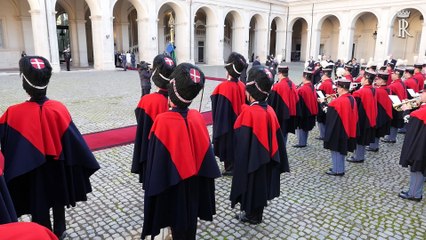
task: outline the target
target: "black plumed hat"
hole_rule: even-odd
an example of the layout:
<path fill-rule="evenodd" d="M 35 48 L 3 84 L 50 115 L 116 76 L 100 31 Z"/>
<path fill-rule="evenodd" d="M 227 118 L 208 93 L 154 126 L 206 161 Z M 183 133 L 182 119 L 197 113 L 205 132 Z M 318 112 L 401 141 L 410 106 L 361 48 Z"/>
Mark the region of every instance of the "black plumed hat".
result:
<path fill-rule="evenodd" d="M 43 57 L 39 56 L 25 56 L 20 59 L 19 64 L 19 69 L 21 78 L 23 82 L 23 87 L 26 92 L 32 97 L 38 98 L 42 97 L 46 95 L 47 86 L 50 80 L 52 73 L 52 68 L 48 60 Z"/>
<path fill-rule="evenodd" d="M 273 76 L 271 72 L 268 68 L 264 66 L 259 65 L 251 68 L 248 73 L 248 79 L 246 85 L 246 89 L 249 94 L 257 101 L 263 101 L 268 97 L 272 87 L 274 81 Z"/>
<path fill-rule="evenodd" d="M 176 64 L 172 58 L 163 54 L 159 54 L 154 58 L 153 63 L 153 71 L 151 77 L 151 81 L 158 87 L 164 89 L 166 89 L 168 85 L 170 80 L 170 76 L 174 70 L 176 66 Z"/>
<path fill-rule="evenodd" d="M 242 71 L 246 68 L 247 64 L 246 60 L 243 55 L 240 54 L 235 52 L 232 52 L 228 58 L 226 65 L 225 63 L 225 68 L 229 74 L 230 75 L 235 78 L 241 77 L 240 76 Z"/>
<path fill-rule="evenodd" d="M 200 91 L 203 87 L 205 82 L 205 77 L 203 72 L 197 67 L 189 63 L 182 63 L 177 66 L 173 72 L 170 77 L 171 78 L 170 83 L 168 87 L 168 91 L 170 100 L 177 106 L 181 108 L 184 108 L 189 106 L 194 98 L 198 95 Z"/>

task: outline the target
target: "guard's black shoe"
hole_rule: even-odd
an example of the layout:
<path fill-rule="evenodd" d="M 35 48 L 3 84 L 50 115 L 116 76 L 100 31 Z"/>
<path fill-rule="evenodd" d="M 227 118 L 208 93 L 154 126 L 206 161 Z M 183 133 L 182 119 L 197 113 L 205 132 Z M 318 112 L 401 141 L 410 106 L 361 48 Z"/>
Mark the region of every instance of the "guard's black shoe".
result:
<path fill-rule="evenodd" d="M 352 163 L 363 163 L 364 161 L 364 159 L 359 160 L 355 159 L 352 155 L 351 157 L 349 157 L 345 160 Z"/>
<path fill-rule="evenodd" d="M 327 175 L 336 176 L 343 176 L 346 174 L 344 172 L 340 173 L 333 172 L 330 168 L 329 171 L 326 172 Z"/>
<path fill-rule="evenodd" d="M 58 238 L 60 240 L 65 240 L 63 239 L 67 238 L 67 234 L 65 230 L 62 234 L 56 234 L 55 232 L 55 234 Z"/>
<path fill-rule="evenodd" d="M 381 140 L 382 142 L 389 143 L 396 143 L 396 140 L 382 139 Z"/>
<path fill-rule="evenodd" d="M 315 139 L 320 140 L 324 140 L 324 138 L 320 137 L 315 137 Z"/>
<path fill-rule="evenodd" d="M 307 146 L 305 145 L 301 145 L 298 144 L 291 146 L 297 148 L 303 148 Z"/>
<path fill-rule="evenodd" d="M 370 148 L 368 145 L 365 149 L 366 151 L 377 152 L 379 151 L 379 148 Z"/>
<path fill-rule="evenodd" d="M 405 199 L 413 201 L 420 202 L 422 199 L 422 197 L 418 198 L 413 197 L 408 195 L 408 192 L 401 192 L 398 196 L 403 199 Z"/>
<path fill-rule="evenodd" d="M 247 218 L 246 214 L 245 213 L 235 214 L 235 219 L 236 219 L 244 223 L 255 224 L 253 225 L 259 224 L 262 222 L 259 220 Z"/>

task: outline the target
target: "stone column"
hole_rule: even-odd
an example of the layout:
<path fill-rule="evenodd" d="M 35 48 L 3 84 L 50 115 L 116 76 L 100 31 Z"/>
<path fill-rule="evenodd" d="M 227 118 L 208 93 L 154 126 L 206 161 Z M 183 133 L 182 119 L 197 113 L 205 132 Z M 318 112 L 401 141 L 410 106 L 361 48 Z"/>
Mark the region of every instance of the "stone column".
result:
<path fill-rule="evenodd" d="M 80 58 L 78 48 L 78 31 L 77 24 L 75 19 L 70 19 L 69 21 L 70 41 L 70 47 L 72 60 L 72 66 L 80 66 Z"/>
<path fill-rule="evenodd" d="M 426 62 L 426 23 L 424 22 L 422 26 L 422 30 L 420 42 L 419 50 L 418 57 L 419 55 L 418 61 L 424 63 Z"/>
<path fill-rule="evenodd" d="M 51 56 L 50 51 L 50 47 L 47 32 L 47 27 L 43 27 L 41 26 L 46 26 L 46 18 L 41 13 L 39 10 L 30 10 L 32 27 L 33 34 L 34 54 L 42 56 L 50 60 Z"/>
<path fill-rule="evenodd" d="M 19 17 L 20 22 L 21 20 L 23 39 L 23 43 L 24 49 L 21 50 L 23 50 L 29 55 L 34 55 L 34 54 L 33 33 L 31 23 L 31 17 L 23 16 Z"/>
<path fill-rule="evenodd" d="M 102 16 L 100 15 L 94 15 L 89 17 L 91 19 L 92 25 L 92 32 L 93 50 L 93 54 L 94 68 L 97 69 L 102 69 L 103 63 L 103 44 L 102 44 L 105 37 L 105 36 L 102 30 Z"/>
<path fill-rule="evenodd" d="M 285 48 L 286 50 L 285 58 L 285 62 L 291 62 L 292 43 L 292 37 L 293 31 L 291 30 L 289 31 L 287 31 L 287 39 Z"/>
<path fill-rule="evenodd" d="M 220 40 L 218 32 L 218 28 L 219 24 L 214 24 L 216 25 L 206 25 L 206 42 L 205 46 L 206 50 L 206 63 L 212 65 L 219 65 L 223 64 L 223 49 L 220 47 L 222 46 Z"/>
<path fill-rule="evenodd" d="M 284 59 L 286 53 L 285 38 L 285 31 L 283 30 L 276 30 L 276 46 L 275 51 L 277 56 L 280 55 L 281 55 L 281 60 L 285 60 Z"/>
<path fill-rule="evenodd" d="M 175 43 L 176 49 L 175 51 L 177 60 L 179 63 L 184 62 L 189 62 L 191 61 L 189 53 L 190 53 L 190 45 L 189 41 L 190 35 L 189 29 L 188 22 L 179 22 L 175 24 Z"/>
<path fill-rule="evenodd" d="M 316 60 L 318 59 L 320 43 L 321 33 L 321 29 L 315 28 L 317 29 L 313 29 L 312 36 L 311 38 L 310 36 L 311 42 L 311 51 L 310 49 L 311 54 L 314 58 Z"/>
<path fill-rule="evenodd" d="M 129 27 L 129 23 L 127 22 L 123 22 L 120 24 L 121 30 L 121 38 L 123 51 L 127 52 L 129 49 L 129 33 L 128 29 Z"/>
<path fill-rule="evenodd" d="M 76 20 L 77 32 L 77 38 L 78 52 L 80 67 L 87 67 L 89 66 L 88 61 L 88 54 L 86 38 L 86 20 L 82 19 L 84 20 Z M 73 59 L 74 61 L 74 56 Z"/>

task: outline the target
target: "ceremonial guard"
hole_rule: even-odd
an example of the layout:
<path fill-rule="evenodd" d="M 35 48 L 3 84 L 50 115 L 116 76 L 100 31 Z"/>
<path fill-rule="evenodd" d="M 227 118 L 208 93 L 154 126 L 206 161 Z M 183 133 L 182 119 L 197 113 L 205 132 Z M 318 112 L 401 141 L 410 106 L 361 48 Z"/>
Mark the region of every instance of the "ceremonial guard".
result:
<path fill-rule="evenodd" d="M 4 164 L 4 159 L 2 154 L 0 151 L 0 225 L 3 224 L 17 221 L 17 218 L 13 203 L 8 190 L 3 174 Z"/>
<path fill-rule="evenodd" d="M 227 71 L 227 81 L 223 82 L 216 87 L 211 96 L 213 124 L 213 139 L 214 153 L 224 164 L 224 168 L 223 175 L 226 176 L 232 175 L 234 157 L 233 155 L 234 145 L 233 141 L 234 137 L 234 133 L 233 126 L 237 117 L 241 113 L 241 109 L 245 102 L 245 86 L 239 79 L 239 78 L 247 63 L 244 57 L 240 53 L 233 52 L 229 57 L 225 68 Z"/>
<path fill-rule="evenodd" d="M 415 65 L 414 63 L 414 71 L 413 78 L 417 80 L 418 84 L 418 89 L 419 91 L 423 89 L 424 87 L 425 78 L 422 73 L 422 64 L 420 64 L 416 63 Z"/>
<path fill-rule="evenodd" d="M 325 103 L 322 103 L 322 107 L 326 107 L 327 116 L 326 117 L 326 131 L 324 139 L 324 148 L 331 150 L 332 166 L 325 174 L 336 176 L 343 176 L 345 173 L 345 157 L 348 152 L 354 151 L 356 144 L 358 113 L 356 99 L 349 93 L 350 81 L 344 78 L 340 78 L 336 82 L 338 98 L 330 102 L 327 107 Z"/>
<path fill-rule="evenodd" d="M 250 105 L 245 107 L 237 119 L 234 126 L 235 130 L 235 147 L 234 152 L 235 156 L 234 173 L 232 181 L 230 200 L 232 208 L 239 202 L 242 213 L 235 215 L 238 220 L 252 224 L 258 224 L 262 222 L 263 209 L 267 206 L 267 201 L 279 196 L 280 192 L 280 173 L 289 171 L 289 167 L 286 150 L 278 121 L 274 111 L 267 103 L 266 100 L 269 94 L 274 81 L 273 76 L 269 69 L 263 66 L 255 66 L 250 69 L 248 76 L 248 81 L 246 87 L 247 97 Z"/>
<path fill-rule="evenodd" d="M 348 80 L 352 82 L 353 80 L 353 75 L 352 77 L 351 72 L 353 68 L 354 67 L 350 64 L 345 64 L 344 66 L 345 74 L 344 72 L 344 77 Z"/>
<path fill-rule="evenodd" d="M 419 91 L 419 86 L 418 81 L 417 79 L 413 77 L 414 73 L 414 68 L 412 67 L 406 67 L 404 76 L 405 78 L 404 84 L 405 84 L 407 89 L 411 89 L 416 93 L 420 92 Z M 414 97 L 409 94 L 407 95 L 408 99 L 410 99 Z"/>
<path fill-rule="evenodd" d="M 416 201 L 421 201 L 424 189 L 424 180 L 426 176 L 426 105 L 422 105 L 419 110 L 413 111 L 410 115 L 409 122 L 406 127 L 407 131 L 402 148 L 400 159 L 400 164 L 402 167 L 406 167 L 410 166 L 410 182 L 408 191 L 402 191 L 399 195 L 400 198 Z M 422 103 L 426 103 L 426 91 L 425 87 L 421 95 L 420 100 Z"/>
<path fill-rule="evenodd" d="M 304 70 L 302 77 L 302 85 L 297 91 L 299 98 L 300 110 L 300 114 L 298 114 L 298 126 L 296 132 L 298 140 L 298 144 L 292 146 L 294 147 L 299 148 L 306 147 L 309 132 L 314 128 L 316 115 L 318 114 L 318 108 L 317 95 L 314 87 L 311 81 L 312 77 L 312 72 L 308 70 Z"/>
<path fill-rule="evenodd" d="M 322 67 L 320 63 L 320 62 L 316 61 L 318 62 L 315 62 L 314 67 L 312 70 L 312 82 L 314 85 L 318 84 L 321 80 L 322 76 L 320 75 L 324 72 L 322 72 Z"/>
<path fill-rule="evenodd" d="M 388 72 L 386 71 L 381 72 L 379 71 L 375 80 L 375 87 L 377 99 L 377 115 L 376 124 L 375 141 L 365 148 L 367 151 L 371 151 L 376 152 L 379 150 L 379 139 L 389 134 L 390 130 L 390 127 L 393 115 L 392 114 L 392 102 L 389 96 L 391 92 L 389 88 L 387 87 L 387 83 L 389 76 Z"/>
<path fill-rule="evenodd" d="M 92 191 L 89 177 L 100 168 L 97 162 L 80 133 L 74 124 L 68 111 L 62 103 L 47 98 L 46 93 L 52 71 L 51 65 L 45 58 L 38 56 L 27 56 L 20 59 L 19 64 L 20 75 L 23 88 L 31 97 L 28 101 L 9 107 L 0 119 L 0 132 L 1 148 L 5 161 L 4 176 L 18 217 L 24 214 L 31 214 L 33 221 L 52 230 L 50 211 L 51 207 L 53 214 L 53 231 L 57 237 L 64 238 L 66 234 L 65 207 L 75 206 L 78 201 L 87 201 L 87 194 Z"/>
<path fill-rule="evenodd" d="M 333 86 L 333 82 L 331 78 L 332 68 L 327 67 L 322 70 L 323 71 L 323 75 L 321 79 L 321 81 L 316 87 L 317 91 L 321 91 L 326 98 L 333 98 L 333 97 L 335 93 Z M 318 114 L 316 119 L 317 119 L 319 131 L 319 137 L 316 139 L 322 140 L 324 139 L 325 133 L 326 114 L 320 106 L 318 109 Z"/>
<path fill-rule="evenodd" d="M 296 86 L 288 77 L 289 66 L 278 66 L 278 76 L 279 82 L 273 86 L 273 87 L 267 101 L 271 107 L 275 110 L 276 114 L 284 139 L 285 146 L 287 142 L 288 133 L 294 133 L 297 126 L 297 112 L 300 111 L 298 103 L 298 96 L 296 90 Z"/>
<path fill-rule="evenodd" d="M 365 158 L 365 146 L 367 146 L 371 143 L 375 141 L 375 137 L 377 114 L 377 103 L 376 90 L 372 87 L 373 82 L 376 77 L 376 73 L 367 70 L 361 82 L 362 86 L 359 90 L 355 91 L 353 94 L 357 102 L 359 121 L 358 120 L 359 135 L 357 135 L 357 144 L 356 149 L 353 156 L 346 158 L 348 162 L 360 163 L 364 162 Z"/>
<path fill-rule="evenodd" d="M 215 202 L 215 186 L 214 179 L 221 175 L 215 159 L 205 121 L 199 111 L 187 108 L 205 85 L 205 78 L 203 72 L 197 67 L 188 63 L 179 64 L 170 77 L 170 83 L 168 87 L 170 110 L 157 116 L 152 127 L 150 135 L 145 182 L 144 207 L 144 219 L 142 234 L 142 240 L 148 235 L 156 236 L 162 227 L 171 227 L 173 240 L 195 240 L 198 218 L 208 221 L 212 221 L 212 217 L 216 213 Z"/>
<path fill-rule="evenodd" d="M 396 67 L 392 73 L 392 82 L 389 86 L 389 88 L 391 92 L 391 94 L 398 96 L 399 100 L 403 101 L 407 99 L 407 92 L 406 87 L 401 78 L 404 74 L 405 69 L 398 67 Z M 382 142 L 391 143 L 396 143 L 396 140 L 398 129 L 404 127 L 404 112 L 402 111 L 397 111 L 397 110 L 393 108 L 392 111 L 392 119 L 391 124 L 390 131 L 389 135 L 385 136 L 382 140 Z"/>
<path fill-rule="evenodd" d="M 169 83 L 171 74 L 176 66 L 175 62 L 168 56 L 161 54 L 155 57 L 153 61 L 153 71 L 151 76 L 151 80 L 156 85 L 158 89 L 156 92 L 143 96 L 140 100 L 135 110 L 135 114 L 137 122 L 136 138 L 135 139 L 133 157 L 131 171 L 133 173 L 139 174 L 139 182 L 144 183 L 144 174 L 146 170 L 146 162 L 148 150 L 149 134 L 153 123 L 157 115 L 167 111 L 169 107 L 168 102 L 168 96 L 167 87 Z"/>

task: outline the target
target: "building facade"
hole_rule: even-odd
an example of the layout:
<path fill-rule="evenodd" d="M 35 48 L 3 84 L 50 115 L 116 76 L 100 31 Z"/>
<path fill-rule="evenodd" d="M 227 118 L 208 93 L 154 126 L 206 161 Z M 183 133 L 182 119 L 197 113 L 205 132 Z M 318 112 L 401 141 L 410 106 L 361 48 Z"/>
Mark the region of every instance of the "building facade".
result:
<path fill-rule="evenodd" d="M 364 0 L 358 1 L 344 0 L 340 1 L 322 0 L 237 0 L 233 1 L 219 0 L 0 0 L 0 69 L 16 68 L 21 53 L 42 55 L 51 61 L 55 71 L 59 72 L 64 50 L 69 47 L 72 55 L 72 65 L 78 67 L 92 66 L 96 69 L 103 70 L 114 69 L 116 63 L 115 54 L 123 52 L 134 52 L 139 60 L 152 60 L 155 55 L 164 51 L 171 41 L 176 48 L 175 52 L 178 62 L 189 62 L 216 65 L 223 64 L 230 52 L 236 51 L 251 59 L 258 55 L 263 62 L 270 53 L 285 61 L 303 61 L 310 57 L 316 58 L 320 55 L 330 56 L 333 60 L 338 59 L 348 60 L 354 57 L 367 60 L 371 59 L 379 63 L 391 54 L 396 58 L 405 59 L 408 64 L 426 60 L 426 26 L 424 20 L 426 5 L 423 0 Z"/>

